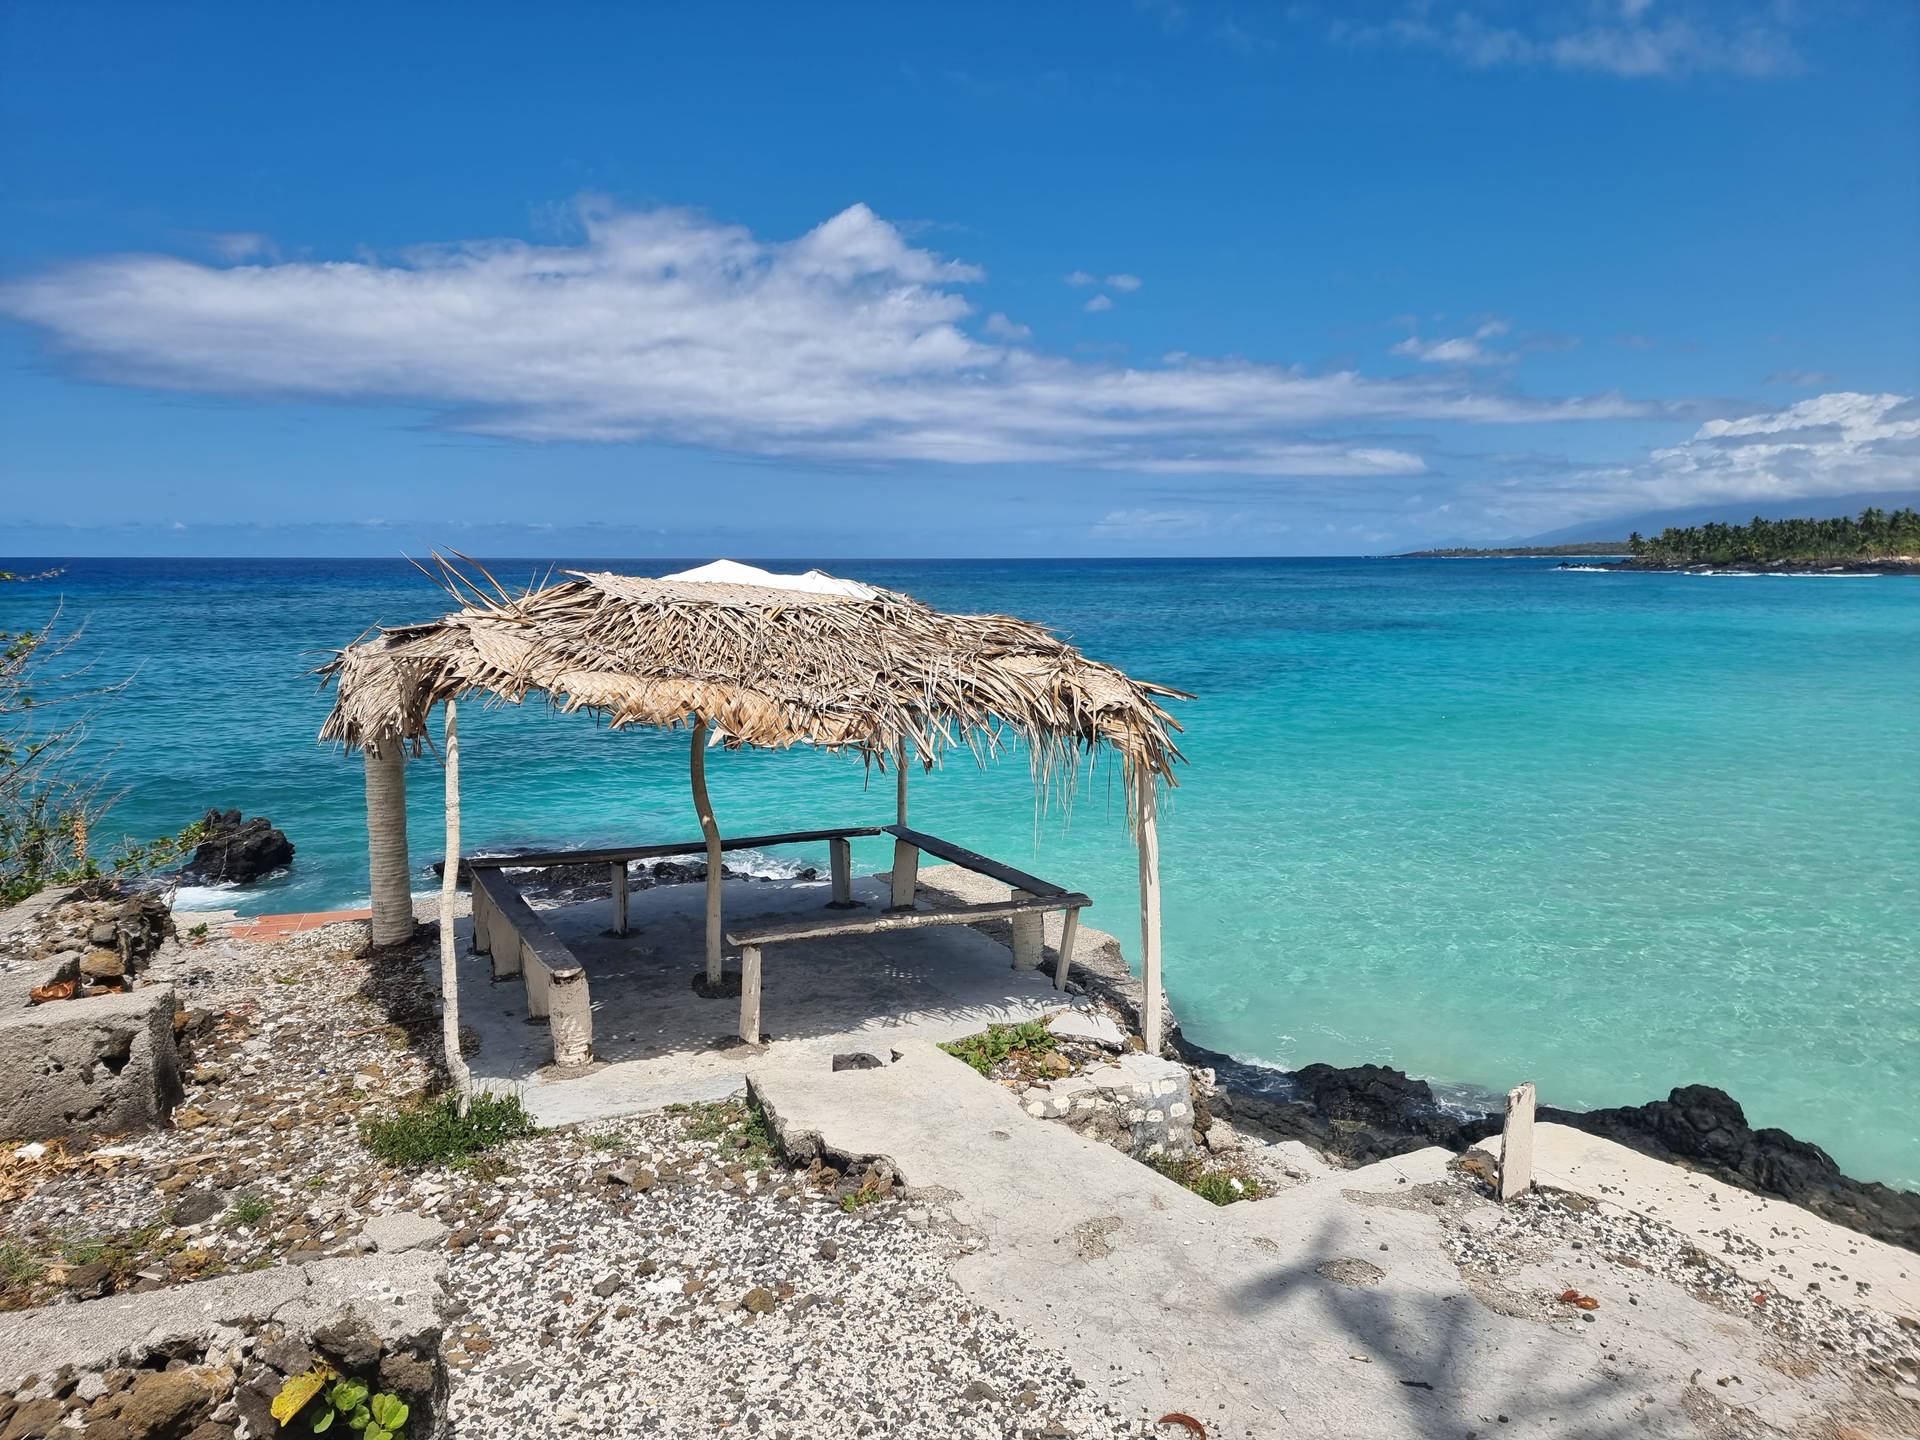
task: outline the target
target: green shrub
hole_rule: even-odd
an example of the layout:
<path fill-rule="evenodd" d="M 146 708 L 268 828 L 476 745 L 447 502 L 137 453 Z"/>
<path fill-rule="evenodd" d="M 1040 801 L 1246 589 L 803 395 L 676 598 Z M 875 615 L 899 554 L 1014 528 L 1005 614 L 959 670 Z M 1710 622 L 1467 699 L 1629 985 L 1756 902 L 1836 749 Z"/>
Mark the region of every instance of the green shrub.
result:
<path fill-rule="evenodd" d="M 518 1095 L 481 1094 L 473 1095 L 468 1115 L 460 1116 L 455 1096 L 444 1096 L 362 1124 L 362 1141 L 383 1161 L 402 1168 L 444 1163 L 462 1169 L 471 1157 L 515 1139 L 536 1133 L 538 1128 L 524 1110 Z"/>

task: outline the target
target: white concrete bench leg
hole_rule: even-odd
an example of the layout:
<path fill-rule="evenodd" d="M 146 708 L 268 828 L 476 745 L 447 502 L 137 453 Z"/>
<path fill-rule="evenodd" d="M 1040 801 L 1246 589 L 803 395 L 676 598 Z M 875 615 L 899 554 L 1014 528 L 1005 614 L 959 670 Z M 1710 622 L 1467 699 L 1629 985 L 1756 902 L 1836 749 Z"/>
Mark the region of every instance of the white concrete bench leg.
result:
<path fill-rule="evenodd" d="M 915 906 L 919 852 L 918 848 L 896 839 L 891 884 L 891 910 L 912 910 Z"/>
<path fill-rule="evenodd" d="M 832 887 L 832 897 L 828 908 L 841 909 L 857 908 L 851 896 L 851 843 L 842 837 L 829 840 Z"/>
<path fill-rule="evenodd" d="M 760 1039 L 762 978 L 762 950 L 756 946 L 742 946 L 741 989 L 739 1020 L 739 1036 L 747 1044 L 758 1044 Z"/>
<path fill-rule="evenodd" d="M 491 953 L 490 924 L 487 902 L 484 890 L 477 883 L 472 890 L 471 919 L 472 933 L 471 954 Z"/>
<path fill-rule="evenodd" d="M 629 932 L 628 903 L 628 863 L 624 861 L 611 862 L 613 933 L 617 936 L 626 936 Z"/>
<path fill-rule="evenodd" d="M 1012 940 L 1012 965 L 1015 970 L 1036 970 L 1043 964 L 1044 936 L 1044 912 L 1034 911 L 1011 916 Z M 1011 896 L 1016 900 L 1027 900 L 1035 898 L 1028 891 L 1014 889 Z"/>
<path fill-rule="evenodd" d="M 587 1063 L 592 1056 L 592 1022 L 588 986 L 584 973 L 577 972 L 571 976 L 551 982 L 548 991 L 549 1022 L 554 1049 L 554 1064 L 561 1066 L 575 1066 Z"/>
<path fill-rule="evenodd" d="M 523 938 L 516 936 L 516 943 L 521 953 L 520 971 L 524 978 L 529 1018 L 540 1019 L 549 1017 L 550 974 L 540 957 Z"/>

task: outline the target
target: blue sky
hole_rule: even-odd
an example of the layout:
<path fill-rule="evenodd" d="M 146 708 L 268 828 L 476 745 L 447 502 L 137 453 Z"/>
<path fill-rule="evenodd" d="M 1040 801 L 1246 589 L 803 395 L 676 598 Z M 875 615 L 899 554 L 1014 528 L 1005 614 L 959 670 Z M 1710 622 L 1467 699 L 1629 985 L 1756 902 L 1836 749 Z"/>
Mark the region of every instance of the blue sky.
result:
<path fill-rule="evenodd" d="M 706 555 L 1316 554 L 1581 530 L 1602 536 L 1662 511 L 1820 512 L 1920 489 L 1920 11 L 1905 3 L 1723 5 L 1662 0 L 1379 4 L 559 7 L 6 5 L 0 19 L 0 388 L 8 553 L 393 553 L 439 544 L 487 554 Z"/>

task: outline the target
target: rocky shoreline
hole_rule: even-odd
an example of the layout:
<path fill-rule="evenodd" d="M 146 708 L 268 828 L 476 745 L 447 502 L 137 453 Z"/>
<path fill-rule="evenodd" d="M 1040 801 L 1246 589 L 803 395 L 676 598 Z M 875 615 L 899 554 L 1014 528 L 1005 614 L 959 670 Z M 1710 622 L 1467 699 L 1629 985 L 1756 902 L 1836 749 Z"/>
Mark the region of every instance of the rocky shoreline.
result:
<path fill-rule="evenodd" d="M 1920 1253 L 1920 1194 L 1847 1177 L 1827 1152 L 1780 1129 L 1750 1127 L 1739 1104 L 1724 1092 L 1701 1084 L 1675 1088 L 1666 1100 L 1586 1112 L 1540 1107 L 1539 1120 L 1570 1126 L 1759 1195 L 1790 1201 L 1837 1224 Z M 1387 1067 L 1312 1064 L 1290 1073 L 1250 1064 L 1189 1041 L 1175 1026 L 1171 1047 L 1183 1062 L 1213 1070 L 1219 1088 L 1208 1107 L 1240 1130 L 1277 1139 L 1301 1141 L 1342 1164 L 1361 1166 L 1436 1144 L 1458 1152 L 1501 1131 L 1500 1114 L 1462 1115 L 1440 1104 L 1428 1083 Z"/>
<path fill-rule="evenodd" d="M 1555 568 L 1565 570 L 1603 570 L 1629 572 L 1679 573 L 1706 575 L 1897 575 L 1920 576 L 1920 560 L 1903 557 L 1872 558 L 1867 557 L 1840 561 L 1783 560 L 1709 564 L 1680 562 L 1644 558 L 1613 561 L 1564 562 Z"/>

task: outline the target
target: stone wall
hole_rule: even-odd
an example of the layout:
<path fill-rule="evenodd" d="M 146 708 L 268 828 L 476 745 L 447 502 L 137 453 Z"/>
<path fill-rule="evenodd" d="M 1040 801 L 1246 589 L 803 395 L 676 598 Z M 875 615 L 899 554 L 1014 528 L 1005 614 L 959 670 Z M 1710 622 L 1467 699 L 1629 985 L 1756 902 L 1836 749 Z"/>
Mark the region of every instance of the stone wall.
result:
<path fill-rule="evenodd" d="M 1173 1061 L 1132 1051 L 1104 1064 L 1095 1064 L 1077 1073 L 1030 1086 L 1019 1097 L 1027 1112 L 1034 1117 L 1061 1121 L 1073 1129 L 1143 1160 L 1186 1157 L 1194 1152 L 1194 1113 L 1191 1076 L 1185 1066 Z"/>
<path fill-rule="evenodd" d="M 93 1440 L 255 1440 L 280 1433 L 269 1408 L 287 1378 L 321 1362 L 404 1400 L 412 1410 L 404 1431 L 410 1440 L 440 1440 L 447 1435 L 447 1375 L 441 1355 L 446 1270 L 442 1258 L 410 1251 L 286 1266 L 156 1291 L 0 1315 L 0 1433 L 10 1437 L 84 1435 Z"/>

